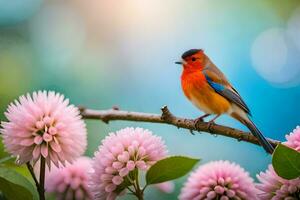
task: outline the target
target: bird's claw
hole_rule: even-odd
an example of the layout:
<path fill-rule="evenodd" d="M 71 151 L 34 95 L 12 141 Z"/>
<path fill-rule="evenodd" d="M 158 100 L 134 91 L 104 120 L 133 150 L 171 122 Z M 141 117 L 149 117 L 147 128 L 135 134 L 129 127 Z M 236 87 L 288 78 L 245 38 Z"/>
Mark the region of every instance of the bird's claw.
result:
<path fill-rule="evenodd" d="M 205 114 L 195 119 L 194 121 L 196 124 L 200 122 L 204 122 L 204 118 L 208 117 L 209 116 L 211 115 L 209 114 Z"/>
<path fill-rule="evenodd" d="M 211 129 L 214 124 L 215 126 L 215 124 L 214 120 L 209 120 L 211 121 L 207 122 L 208 126 L 208 130 L 213 131 Z"/>
<path fill-rule="evenodd" d="M 194 123 L 197 124 L 205 121 L 204 120 L 202 117 L 200 117 L 195 119 L 194 118 Z"/>
<path fill-rule="evenodd" d="M 215 124 L 215 121 L 213 120 L 211 120 L 206 123 L 213 125 Z"/>
<path fill-rule="evenodd" d="M 195 135 L 192 129 L 189 130 L 192 135 Z"/>
<path fill-rule="evenodd" d="M 194 120 L 196 130 L 197 128 L 198 130 L 199 125 L 204 122 L 203 118 L 201 117 L 198 118 Z"/>

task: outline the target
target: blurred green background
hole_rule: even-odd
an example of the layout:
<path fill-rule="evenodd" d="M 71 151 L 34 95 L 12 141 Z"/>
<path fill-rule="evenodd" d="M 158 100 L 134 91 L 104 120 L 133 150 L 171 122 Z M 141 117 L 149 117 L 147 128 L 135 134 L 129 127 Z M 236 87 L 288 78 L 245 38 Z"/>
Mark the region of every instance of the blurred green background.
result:
<path fill-rule="evenodd" d="M 64 94 L 74 104 L 96 109 L 108 109 L 115 105 L 126 110 L 159 113 L 161 106 L 167 105 L 174 114 L 184 117 L 195 118 L 202 114 L 186 100 L 181 90 L 180 81 L 181 67 L 174 64 L 185 50 L 192 48 L 203 48 L 215 63 L 226 75 L 243 97 L 252 111 L 254 120 L 266 136 L 281 140 L 300 123 L 300 2 L 296 0 L 252 0 L 189 0 L 125 0 L 121 1 L 105 0 L 0 0 L 0 119 L 5 120 L 3 113 L 8 103 L 24 93 L 40 90 L 54 90 Z M 202 158 L 202 164 L 211 160 L 225 159 L 238 163 L 252 174 L 253 178 L 260 170 L 265 170 L 271 159 L 260 147 L 220 136 L 216 137 L 206 134 L 191 135 L 189 131 L 166 125 L 122 122 L 112 122 L 108 125 L 98 121 L 87 121 L 89 145 L 85 155 L 92 156 L 103 138 L 110 132 L 128 126 L 137 126 L 150 129 L 166 141 L 170 154 L 179 154 Z M 176 191 L 170 195 L 163 194 L 153 189 L 147 190 L 146 199 L 175 199 L 185 178 L 176 181 Z M 224 115 L 216 122 L 245 130 L 244 126 Z M 0 156 L 6 156 L 1 149 Z"/>

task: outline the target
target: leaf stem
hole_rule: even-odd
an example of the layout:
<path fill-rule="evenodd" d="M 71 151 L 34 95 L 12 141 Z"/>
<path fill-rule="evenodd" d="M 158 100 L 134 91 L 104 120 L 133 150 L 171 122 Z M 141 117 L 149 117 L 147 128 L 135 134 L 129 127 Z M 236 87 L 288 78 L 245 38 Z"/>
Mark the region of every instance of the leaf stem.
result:
<path fill-rule="evenodd" d="M 143 193 L 146 188 L 147 188 L 148 184 L 147 184 L 143 187 L 142 191 Z"/>
<path fill-rule="evenodd" d="M 125 187 L 133 194 L 135 194 L 135 193 L 129 186 Z"/>

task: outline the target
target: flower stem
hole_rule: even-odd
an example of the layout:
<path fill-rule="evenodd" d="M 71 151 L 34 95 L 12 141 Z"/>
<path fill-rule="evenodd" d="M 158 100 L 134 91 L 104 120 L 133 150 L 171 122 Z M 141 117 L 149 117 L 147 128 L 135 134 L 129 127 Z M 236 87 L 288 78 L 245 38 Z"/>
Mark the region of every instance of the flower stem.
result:
<path fill-rule="evenodd" d="M 29 162 L 26 163 L 26 164 L 29 171 L 35 183 L 37 191 L 38 191 L 39 194 L 40 192 L 40 186 L 38 181 L 34 173 L 34 169 L 33 168 Z"/>
<path fill-rule="evenodd" d="M 137 196 L 138 200 L 144 200 L 144 196 L 142 190 L 139 190 L 141 191 L 136 193 L 136 198 Z"/>
<path fill-rule="evenodd" d="M 136 168 L 135 177 L 135 190 L 136 188 L 135 194 L 138 199 L 139 200 L 144 200 L 144 190 L 141 189 L 139 183 L 139 172 Z"/>
<path fill-rule="evenodd" d="M 40 177 L 39 186 L 40 184 L 39 196 L 40 200 L 45 200 L 45 190 L 44 186 L 45 180 L 45 159 L 42 155 L 40 161 Z"/>

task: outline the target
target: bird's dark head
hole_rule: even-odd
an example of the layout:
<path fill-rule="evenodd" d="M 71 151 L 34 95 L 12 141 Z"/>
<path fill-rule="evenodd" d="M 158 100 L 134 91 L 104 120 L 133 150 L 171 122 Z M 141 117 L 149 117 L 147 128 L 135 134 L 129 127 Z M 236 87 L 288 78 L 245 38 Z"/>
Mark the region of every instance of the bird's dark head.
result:
<path fill-rule="evenodd" d="M 191 49 L 183 53 L 181 57 L 183 59 L 180 61 L 174 63 L 179 64 L 183 65 L 184 69 L 196 69 L 200 70 L 203 68 L 205 59 L 205 55 L 203 50 L 201 49 Z"/>

